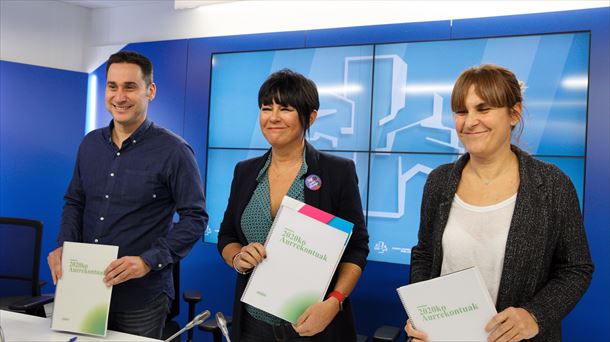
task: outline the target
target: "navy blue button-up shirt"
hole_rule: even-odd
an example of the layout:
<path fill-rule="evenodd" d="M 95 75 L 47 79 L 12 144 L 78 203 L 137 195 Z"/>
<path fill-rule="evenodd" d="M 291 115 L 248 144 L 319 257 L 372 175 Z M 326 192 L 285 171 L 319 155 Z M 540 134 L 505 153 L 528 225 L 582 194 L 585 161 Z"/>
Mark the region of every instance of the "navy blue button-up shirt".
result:
<path fill-rule="evenodd" d="M 172 265 L 188 254 L 192 247 L 201 237 L 208 220 L 200 175 L 193 151 L 184 140 L 171 132 L 147 120 L 124 142 L 120 150 L 112 141 L 113 122 L 107 127 L 95 130 L 86 135 L 79 148 L 73 176 L 66 193 L 58 242 L 60 246 L 66 241 L 119 245 L 119 256 L 140 256 L 152 270 L 146 276 L 114 286 L 110 311 L 123 311 L 139 309 L 164 292 L 173 299 Z M 173 216 L 176 211 L 180 220 L 173 224 Z"/>

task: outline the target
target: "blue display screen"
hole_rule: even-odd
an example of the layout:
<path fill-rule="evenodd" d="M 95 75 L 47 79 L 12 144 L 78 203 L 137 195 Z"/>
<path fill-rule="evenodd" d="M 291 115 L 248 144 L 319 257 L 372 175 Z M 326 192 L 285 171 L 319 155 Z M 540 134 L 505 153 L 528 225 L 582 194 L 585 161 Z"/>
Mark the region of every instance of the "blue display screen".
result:
<path fill-rule="evenodd" d="M 450 103 L 451 90 L 455 80 L 465 68 L 485 63 L 499 64 L 512 70 L 525 85 L 524 100 L 524 131 L 514 142 L 537 158 L 557 164 L 574 182 L 582 205 L 584 182 L 588 74 L 589 64 L 589 32 L 494 38 L 333 47 L 217 54 L 213 55 L 210 100 L 208 155 L 206 186 L 210 222 L 205 234 L 205 242 L 215 242 L 227 203 L 234 166 L 238 161 L 263 154 L 269 146 L 259 130 L 257 96 L 259 87 L 271 72 L 284 68 L 290 68 L 312 79 L 318 86 L 321 104 L 317 120 L 310 130 L 309 140 L 316 148 L 354 160 L 357 168 L 363 205 L 370 237 L 370 260 L 409 264 L 411 248 L 416 244 L 422 190 L 428 173 L 438 165 L 455 161 L 464 150 L 455 133 Z"/>

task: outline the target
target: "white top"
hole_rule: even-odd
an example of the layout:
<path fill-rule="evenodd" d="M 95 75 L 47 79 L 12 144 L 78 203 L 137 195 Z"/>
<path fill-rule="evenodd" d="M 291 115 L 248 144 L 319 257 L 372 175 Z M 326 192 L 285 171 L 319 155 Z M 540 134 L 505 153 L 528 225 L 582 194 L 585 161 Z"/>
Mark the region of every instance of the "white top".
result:
<path fill-rule="evenodd" d="M 478 267 L 482 275 L 493 302 L 496 303 L 503 265 L 506 244 L 511 221 L 516 201 L 517 193 L 509 198 L 493 205 L 481 207 L 468 204 L 461 200 L 459 196 L 455 194 L 448 220 L 442 239 L 443 257 L 441 275 L 450 273 L 474 266 Z"/>

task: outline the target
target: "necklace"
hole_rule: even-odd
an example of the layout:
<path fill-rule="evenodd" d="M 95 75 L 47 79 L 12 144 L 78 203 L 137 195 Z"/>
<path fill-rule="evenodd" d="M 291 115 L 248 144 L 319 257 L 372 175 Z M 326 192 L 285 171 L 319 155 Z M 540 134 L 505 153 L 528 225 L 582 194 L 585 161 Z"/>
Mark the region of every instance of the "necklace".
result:
<path fill-rule="evenodd" d="M 277 164 L 271 163 L 269 170 L 272 171 L 271 179 L 276 179 L 280 178 L 285 175 L 289 174 L 293 172 L 297 166 L 300 167 L 302 161 L 300 157 L 294 161 L 291 165 L 287 166 L 282 170 L 281 171 L 279 167 Z"/>
<path fill-rule="evenodd" d="M 513 166 L 513 161 L 511 160 L 508 164 L 502 167 L 497 174 L 490 178 L 483 177 L 475 168 L 473 168 L 471 164 L 467 165 L 470 171 L 475 177 L 477 179 L 486 186 L 488 186 L 493 183 L 502 178 L 506 173 L 511 171 L 511 169 Z M 516 163 L 516 156 L 514 160 Z"/>
<path fill-rule="evenodd" d="M 485 185 L 487 186 L 488 185 L 494 180 L 496 179 L 488 179 L 480 178 L 481 180 L 484 184 Z"/>
<path fill-rule="evenodd" d="M 505 172 L 505 170 L 502 170 L 496 175 L 491 178 L 486 178 L 480 175 L 476 170 L 471 167 L 470 166 L 471 173 L 481 182 L 486 186 L 488 186 L 493 183 L 501 177 Z"/>

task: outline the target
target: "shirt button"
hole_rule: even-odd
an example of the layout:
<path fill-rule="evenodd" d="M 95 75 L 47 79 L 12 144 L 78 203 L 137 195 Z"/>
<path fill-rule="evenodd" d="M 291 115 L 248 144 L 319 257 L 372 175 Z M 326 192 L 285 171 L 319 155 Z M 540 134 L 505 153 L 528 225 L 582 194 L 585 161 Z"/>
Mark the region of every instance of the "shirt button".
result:
<path fill-rule="evenodd" d="M 100 221 L 103 221 L 104 219 L 104 217 L 100 217 Z"/>
<path fill-rule="evenodd" d="M 117 156 L 121 156 L 119 155 L 122 153 L 118 152 L 116 154 Z"/>
<path fill-rule="evenodd" d="M 106 194 L 104 197 L 107 199 L 109 198 L 109 195 Z"/>
<path fill-rule="evenodd" d="M 94 242 L 97 243 L 98 243 L 99 240 L 98 239 L 94 239 Z"/>
<path fill-rule="evenodd" d="M 156 194 L 153 194 L 152 197 L 155 198 L 156 198 Z"/>
<path fill-rule="evenodd" d="M 115 174 L 114 173 L 110 173 L 110 176 L 113 177 L 114 177 Z"/>
<path fill-rule="evenodd" d="M 134 143 L 135 145 L 136 141 L 135 139 L 131 141 L 133 142 L 131 143 Z"/>
<path fill-rule="evenodd" d="M 162 266 L 162 264 L 158 264 L 158 268 L 161 268 Z"/>

